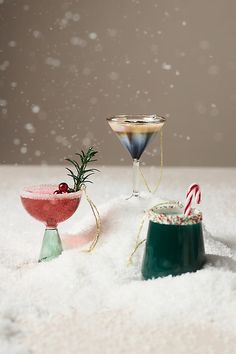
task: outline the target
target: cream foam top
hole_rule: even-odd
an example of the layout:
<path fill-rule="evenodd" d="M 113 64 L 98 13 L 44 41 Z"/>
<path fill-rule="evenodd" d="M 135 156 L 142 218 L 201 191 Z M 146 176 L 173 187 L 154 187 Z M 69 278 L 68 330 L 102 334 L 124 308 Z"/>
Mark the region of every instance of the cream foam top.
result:
<path fill-rule="evenodd" d="M 155 122 L 157 123 L 150 122 L 146 122 L 144 123 L 124 121 L 123 122 L 109 121 L 109 123 L 114 132 L 121 133 L 153 133 L 159 131 L 163 127 L 164 123 L 162 122 Z"/>
<path fill-rule="evenodd" d="M 34 199 L 45 200 L 66 199 L 76 199 L 81 197 L 82 193 L 82 191 L 74 192 L 71 193 L 53 194 L 54 191 L 58 189 L 58 185 L 48 184 L 45 184 L 41 185 L 25 187 L 20 193 L 20 196 L 23 198 Z"/>

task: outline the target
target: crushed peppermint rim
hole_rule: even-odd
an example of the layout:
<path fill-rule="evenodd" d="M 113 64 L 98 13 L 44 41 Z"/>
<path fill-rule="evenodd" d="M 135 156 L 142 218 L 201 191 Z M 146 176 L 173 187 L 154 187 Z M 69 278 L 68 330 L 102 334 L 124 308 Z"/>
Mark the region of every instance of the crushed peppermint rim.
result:
<path fill-rule="evenodd" d="M 192 208 L 190 214 L 187 216 L 184 215 L 184 206 L 181 202 L 177 201 L 168 201 L 166 202 L 160 203 L 148 210 L 148 216 L 151 221 L 162 224 L 171 225 L 190 225 L 200 223 L 202 220 L 202 213 L 198 209 Z"/>
<path fill-rule="evenodd" d="M 82 190 L 75 192 L 58 194 L 54 194 L 54 191 L 58 189 L 58 185 L 54 184 L 44 184 L 40 185 L 37 185 L 25 187 L 20 193 L 21 198 L 36 199 L 45 200 L 66 199 L 71 199 L 80 198 L 82 194 Z"/>

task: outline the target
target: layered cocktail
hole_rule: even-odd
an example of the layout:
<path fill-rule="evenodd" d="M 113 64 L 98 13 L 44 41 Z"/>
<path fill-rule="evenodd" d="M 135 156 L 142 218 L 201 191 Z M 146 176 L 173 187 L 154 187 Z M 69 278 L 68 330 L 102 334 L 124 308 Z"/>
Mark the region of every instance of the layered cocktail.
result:
<path fill-rule="evenodd" d="M 161 130 L 165 122 L 165 118 L 157 116 L 155 113 L 150 115 L 118 115 L 107 118 L 108 123 L 119 139 L 124 147 L 128 150 L 133 160 L 133 191 L 132 196 L 139 196 L 138 180 L 139 166 L 139 161 L 144 151 L 151 139 L 157 132 Z"/>

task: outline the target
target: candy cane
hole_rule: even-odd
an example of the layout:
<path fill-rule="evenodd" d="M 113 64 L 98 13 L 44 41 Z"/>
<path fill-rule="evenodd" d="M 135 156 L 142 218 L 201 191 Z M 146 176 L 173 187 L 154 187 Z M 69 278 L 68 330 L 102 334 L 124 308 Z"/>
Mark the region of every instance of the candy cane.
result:
<path fill-rule="evenodd" d="M 201 195 L 200 186 L 196 183 L 194 183 L 189 186 L 186 196 L 186 200 L 185 204 L 184 213 L 185 216 L 189 216 L 191 212 L 191 206 L 193 199 L 194 196 L 195 198 L 195 202 L 198 204 L 200 204 L 201 200 Z"/>

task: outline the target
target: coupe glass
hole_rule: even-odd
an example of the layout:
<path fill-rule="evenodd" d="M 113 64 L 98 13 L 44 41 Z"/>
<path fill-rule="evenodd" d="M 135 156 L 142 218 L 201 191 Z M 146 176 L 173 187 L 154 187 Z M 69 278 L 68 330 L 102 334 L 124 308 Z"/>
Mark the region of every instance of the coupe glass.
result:
<path fill-rule="evenodd" d="M 81 199 L 82 193 L 81 191 L 71 193 L 53 194 L 58 187 L 57 185 L 40 185 L 38 186 L 33 186 L 24 188 L 20 195 L 22 204 L 29 214 L 38 220 L 44 223 L 46 227 L 40 254 L 39 261 L 48 261 L 60 255 L 63 251 L 60 237 L 57 229 L 57 225 L 71 217 L 75 212 L 79 205 Z"/>
<path fill-rule="evenodd" d="M 161 130 L 166 120 L 166 119 L 155 114 L 143 114 L 127 115 L 117 115 L 107 118 L 107 120 L 111 128 L 116 134 L 122 144 L 129 152 L 133 160 L 133 191 L 131 197 L 139 197 L 139 163 L 141 156 L 151 139 L 157 132 Z"/>

